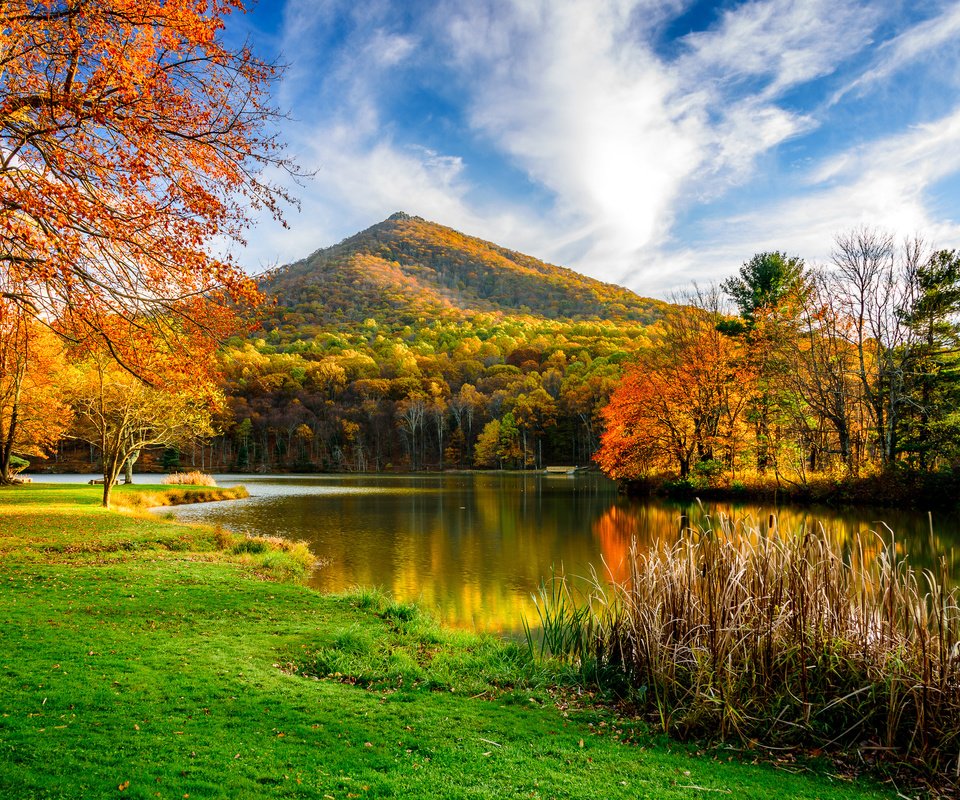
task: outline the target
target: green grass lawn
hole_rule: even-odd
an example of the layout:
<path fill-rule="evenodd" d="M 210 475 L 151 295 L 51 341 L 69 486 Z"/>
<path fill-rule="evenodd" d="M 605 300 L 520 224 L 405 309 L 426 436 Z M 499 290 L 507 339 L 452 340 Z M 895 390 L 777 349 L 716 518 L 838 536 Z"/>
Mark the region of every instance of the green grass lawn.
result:
<path fill-rule="evenodd" d="M 38 485 L 0 490 L 0 798 L 257 798 L 266 797 L 341 798 L 663 798 L 729 796 L 739 798 L 861 798 L 892 794 L 830 775 L 829 765 L 814 773 L 753 764 L 719 750 L 704 753 L 645 735 L 644 728 L 587 705 L 568 709 L 551 688 L 551 675 L 530 663 L 523 646 L 438 627 L 411 607 L 366 590 L 347 596 L 324 596 L 295 583 L 264 580 L 265 575 L 291 575 L 301 554 L 268 541 L 262 550 L 245 546 L 222 532 L 98 508 L 98 487 Z"/>

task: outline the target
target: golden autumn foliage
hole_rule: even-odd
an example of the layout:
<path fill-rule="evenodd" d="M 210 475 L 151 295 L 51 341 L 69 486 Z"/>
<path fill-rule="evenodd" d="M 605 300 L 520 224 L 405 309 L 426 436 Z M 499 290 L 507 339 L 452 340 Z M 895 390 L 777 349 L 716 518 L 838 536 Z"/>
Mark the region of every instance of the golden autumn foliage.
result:
<path fill-rule="evenodd" d="M 424 320 L 450 322 L 492 314 L 526 315 L 555 320 L 613 321 L 625 326 L 650 324 L 661 316 L 667 304 L 638 296 L 625 288 L 601 282 L 418 217 L 398 213 L 332 247 L 319 250 L 307 258 L 274 271 L 261 282 L 265 292 L 279 299 L 275 312 L 268 314 L 264 327 L 285 329 L 309 326 L 374 325 L 370 327 L 422 324 Z"/>
<path fill-rule="evenodd" d="M 68 382 L 70 401 L 75 416 L 70 435 L 95 447 L 101 452 L 104 484 L 103 505 L 109 507 L 111 487 L 126 464 L 129 472 L 144 449 L 161 446 L 177 447 L 214 434 L 213 416 L 225 403 L 219 385 L 221 379 L 210 338 L 196 334 L 192 340 L 196 343 L 189 360 L 182 359 L 178 349 L 188 331 L 182 330 L 175 349 L 167 337 L 153 327 L 143 325 L 127 343 L 136 356 L 136 373 L 112 356 L 98 330 L 91 331 L 71 348 L 73 371 Z M 123 326 L 123 320 L 105 320 Z"/>
<path fill-rule="evenodd" d="M 715 316 L 697 309 L 678 307 L 666 320 L 663 338 L 657 347 L 642 352 L 614 391 L 602 413 L 606 426 L 595 460 L 606 473 L 617 479 L 633 478 L 658 469 L 676 469 L 682 478 L 687 476 L 693 464 L 714 459 L 733 448 L 739 429 L 740 419 L 753 377 L 740 355 L 737 343 L 717 330 Z"/>
<path fill-rule="evenodd" d="M 61 438 L 70 422 L 71 412 L 60 384 L 65 367 L 62 341 L 49 330 L 25 314 L 13 303 L 3 300 L 0 304 L 0 483 L 13 481 L 12 457 L 42 456 Z"/>
<path fill-rule="evenodd" d="M 0 293 L 33 315 L 64 318 L 68 324 L 103 330 L 107 321 L 125 320 L 130 327 L 191 314 L 190 299 L 218 290 L 231 300 L 254 300 L 258 295 L 252 282 L 231 261 L 209 255 L 212 241 L 241 241 L 251 208 L 276 212 L 283 195 L 261 176 L 266 165 L 288 167 L 268 127 L 276 115 L 265 98 L 274 70 L 245 48 L 231 49 L 221 40 L 225 15 L 243 10 L 242 0 L 11 0 L 0 7 Z M 115 357 L 130 356 L 130 337 L 109 333 Z"/>
<path fill-rule="evenodd" d="M 416 217 L 396 214 L 364 231 L 264 277 L 261 287 L 277 303 L 262 307 L 262 332 L 252 341 L 231 340 L 222 356 L 236 430 L 214 440 L 211 457 L 225 468 L 361 469 L 466 467 L 476 465 L 530 468 L 551 463 L 586 465 L 596 449 L 600 426 L 599 411 L 621 376 L 621 364 L 649 342 L 649 326 L 665 312 L 667 305 Z M 296 434 L 304 426 L 310 437 Z"/>

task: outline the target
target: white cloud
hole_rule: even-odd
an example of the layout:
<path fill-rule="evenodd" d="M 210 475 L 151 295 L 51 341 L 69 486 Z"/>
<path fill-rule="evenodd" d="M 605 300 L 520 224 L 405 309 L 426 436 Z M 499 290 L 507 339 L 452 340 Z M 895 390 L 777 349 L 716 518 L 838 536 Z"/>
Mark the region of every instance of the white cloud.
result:
<path fill-rule="evenodd" d="M 652 50 L 649 4 L 625 2 L 530 2 L 478 4 L 451 15 L 448 30 L 452 49 L 463 70 L 478 77 L 470 106 L 472 124 L 538 183 L 550 189 L 556 197 L 555 216 L 574 232 L 575 247 L 553 247 L 547 256 L 570 259 L 580 270 L 609 279 L 622 273 L 627 264 L 667 242 L 678 208 L 692 198 L 716 197 L 751 174 L 758 156 L 817 124 L 812 118 L 777 106 L 772 97 L 791 86 L 833 70 L 867 35 L 873 17 L 856 13 L 854 5 L 830 2 L 794 3 L 777 0 L 744 4 L 726 13 L 712 31 L 686 37 L 686 53 L 670 64 Z M 767 83 L 756 94 L 733 96 L 733 87 L 746 75 L 762 75 Z"/>
<path fill-rule="evenodd" d="M 766 85 L 759 94 L 761 99 L 771 99 L 789 88 L 833 72 L 838 64 L 867 44 L 878 15 L 866 7 L 848 0 L 767 0 L 763 2 L 748 2 L 724 11 L 720 23 L 710 30 L 686 36 L 686 42 L 691 51 L 682 68 L 703 80 L 736 81 L 750 78 L 766 80 Z"/>
<path fill-rule="evenodd" d="M 696 248 L 685 248 L 663 258 L 670 268 L 665 275 L 637 272 L 630 281 L 635 285 L 655 285 L 660 292 L 685 285 L 698 276 L 720 279 L 732 273 L 756 252 L 783 250 L 801 256 L 811 263 L 828 261 L 836 234 L 860 226 L 881 228 L 903 238 L 919 234 L 936 247 L 960 247 L 960 217 L 945 219 L 934 216 L 928 207 L 927 188 L 960 170 L 960 108 L 938 120 L 828 159 L 807 175 L 807 187 L 796 198 L 783 200 L 746 214 L 719 218 L 705 232 L 705 240 Z"/>
<path fill-rule="evenodd" d="M 945 46 L 955 65 L 957 59 L 955 41 L 960 34 L 960 4 L 948 3 L 942 13 L 916 24 L 902 33 L 878 47 L 873 66 L 836 92 L 830 100 L 830 104 L 836 104 L 846 95 L 852 92 L 862 93 L 871 86 L 881 82 L 923 57 L 927 57 Z"/>
<path fill-rule="evenodd" d="M 319 172 L 302 191 L 304 213 L 292 215 L 290 232 L 264 225 L 245 255 L 249 264 L 285 262 L 332 243 L 400 209 L 609 280 L 631 274 L 630 285 L 644 293 L 660 292 L 718 270 L 728 273 L 757 250 L 783 248 L 814 259 L 840 229 L 859 222 L 950 233 L 952 222 L 938 223 L 925 206 L 925 189 L 957 168 L 956 117 L 820 161 L 804 176 L 789 179 L 797 199 L 774 199 L 753 215 L 721 215 L 697 230 L 698 250 L 676 244 L 681 212 L 718 199 L 756 178 L 758 163 L 770 164 L 779 144 L 824 124 L 824 110 L 786 102 L 792 90 L 849 66 L 851 57 L 865 50 L 883 18 L 884 5 L 841 0 L 752 0 L 727 8 L 708 30 L 683 37 L 669 58 L 654 47 L 661 27 L 685 8 L 685 0 L 475 0 L 439 0 L 398 27 L 389 1 L 287 0 L 283 51 L 292 65 L 280 98 L 299 121 L 287 133 L 300 163 Z M 494 198 L 481 170 L 454 137 L 419 142 L 383 109 L 390 87 L 419 79 L 421 69 L 454 86 L 470 132 L 552 199 L 552 207 L 523 207 L 521 198 Z M 960 11 L 954 5 L 934 21 L 916 26 L 880 49 L 859 84 L 878 83 L 960 25 Z M 331 49 L 323 36 L 337 22 L 343 32 Z"/>
<path fill-rule="evenodd" d="M 491 32 L 492 52 L 460 51 L 469 61 L 468 68 L 482 71 L 469 107 L 471 123 L 537 182 L 555 193 L 557 219 L 601 244 L 585 253 L 580 263 L 594 274 L 603 274 L 607 258 L 620 259 L 631 250 L 657 239 L 670 224 L 670 213 L 681 184 L 701 162 L 692 116 L 672 110 L 668 100 L 677 87 L 675 79 L 641 46 L 620 43 L 617 38 L 627 24 L 629 7 L 576 3 L 530 3 L 495 22 L 459 17 L 450 24 L 455 49 L 465 45 L 464 32 L 479 24 Z M 515 54 L 506 65 L 499 54 L 506 50 Z"/>

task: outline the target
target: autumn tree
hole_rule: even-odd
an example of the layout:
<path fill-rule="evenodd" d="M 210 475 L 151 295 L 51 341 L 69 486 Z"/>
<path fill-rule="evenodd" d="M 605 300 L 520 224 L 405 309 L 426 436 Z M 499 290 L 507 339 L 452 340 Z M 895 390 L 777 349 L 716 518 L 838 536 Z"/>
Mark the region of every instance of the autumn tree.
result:
<path fill-rule="evenodd" d="M 696 304 L 679 307 L 665 318 L 662 336 L 658 346 L 642 352 L 628 370 L 603 412 L 606 427 L 596 459 L 603 470 L 616 478 L 638 477 L 656 467 L 676 469 L 681 478 L 687 478 L 695 464 L 723 459 L 731 465 L 735 454 L 734 441 L 744 405 L 745 386 L 752 378 L 743 368 L 736 341 L 718 331 L 720 317 L 716 292 L 697 292 L 692 299 Z"/>
<path fill-rule="evenodd" d="M 411 468 L 414 472 L 421 469 L 423 464 L 424 437 L 424 427 L 428 404 L 428 398 L 425 392 L 415 391 L 403 399 L 397 406 L 397 423 L 407 442 Z"/>
<path fill-rule="evenodd" d="M 98 332 L 115 358 L 129 357 L 131 335 L 117 333 L 116 319 L 126 320 L 128 329 L 187 316 L 200 326 L 206 321 L 187 300 L 219 291 L 232 300 L 250 300 L 258 296 L 252 283 L 229 258 L 210 255 L 211 243 L 241 242 L 250 212 L 264 209 L 276 215 L 284 195 L 263 176 L 267 167 L 290 169 L 270 129 L 276 115 L 266 92 L 276 72 L 244 47 L 232 48 L 223 41 L 225 16 L 243 10 L 242 0 L 12 0 L 0 7 L 0 294 L 34 316 L 61 320 Z M 112 333 L 101 323 L 112 319 Z"/>
<path fill-rule="evenodd" d="M 74 326 L 68 330 L 74 342 L 67 352 L 75 367 L 68 389 L 74 418 L 71 435 L 98 448 L 102 455 L 104 483 L 103 505 L 109 506 L 111 488 L 123 468 L 129 464 L 129 471 L 144 449 L 159 446 L 181 448 L 214 433 L 214 414 L 222 409 L 224 401 L 219 385 L 221 376 L 216 356 L 216 342 L 206 336 L 204 330 L 184 318 L 174 319 L 159 327 L 146 324 L 136 326 L 125 345 L 136 358 L 136 372 L 113 357 L 114 349 L 104 342 L 118 341 L 127 330 L 128 319 L 116 316 L 102 319 L 99 327 Z M 179 347 L 188 342 L 191 355 L 189 360 L 182 359 Z M 176 334 L 176 345 L 163 330 L 172 328 Z"/>
<path fill-rule="evenodd" d="M 520 444 L 520 434 L 512 413 L 506 412 L 501 419 L 494 419 L 486 423 L 476 442 L 474 461 L 476 466 L 483 467 L 497 466 L 502 469 L 505 462 L 514 467 L 518 465 L 523 457 Z"/>
<path fill-rule="evenodd" d="M 499 456 L 501 429 L 500 421 L 496 418 L 487 422 L 478 437 L 474 451 L 474 465 L 478 467 L 491 467 L 499 464 Z"/>
<path fill-rule="evenodd" d="M 0 300 L 0 483 L 11 483 L 15 481 L 12 463 L 14 458 L 32 455 L 42 456 L 59 441 L 70 421 L 71 413 L 60 384 L 66 367 L 62 342 L 43 326 L 24 313 L 20 307 L 6 300 Z"/>
<path fill-rule="evenodd" d="M 219 392 L 211 385 L 204 386 L 195 381 L 170 385 L 160 388 L 148 384 L 100 353 L 81 363 L 71 389 L 72 401 L 75 417 L 72 436 L 96 446 L 102 454 L 103 468 L 103 506 L 109 507 L 112 487 L 127 462 L 146 448 L 154 446 L 178 447 L 188 444 L 195 438 L 213 434 L 212 412 L 220 402 Z"/>
<path fill-rule="evenodd" d="M 472 384 L 464 383 L 456 394 L 450 399 L 449 406 L 450 411 L 456 425 L 455 435 L 458 448 L 458 466 L 463 466 L 464 459 L 469 452 L 473 439 L 474 420 L 480 414 L 484 404 L 484 399 Z"/>
<path fill-rule="evenodd" d="M 538 387 L 531 391 L 518 396 L 514 404 L 513 413 L 517 423 L 522 433 L 522 440 L 524 464 L 528 463 L 529 459 L 527 453 L 527 431 L 533 435 L 533 458 L 534 466 L 539 469 L 543 466 L 542 449 L 542 436 L 547 428 L 555 426 L 557 409 L 555 401 L 547 391 L 542 388 Z"/>
<path fill-rule="evenodd" d="M 809 412 L 811 422 L 798 417 L 799 431 L 805 446 L 805 470 L 811 472 L 824 471 L 838 460 L 845 472 L 854 473 L 859 469 L 862 446 L 862 387 L 854 321 L 847 315 L 834 291 L 831 277 L 822 270 L 813 270 L 804 298 L 793 364 L 795 368 L 786 378 L 788 385 Z"/>

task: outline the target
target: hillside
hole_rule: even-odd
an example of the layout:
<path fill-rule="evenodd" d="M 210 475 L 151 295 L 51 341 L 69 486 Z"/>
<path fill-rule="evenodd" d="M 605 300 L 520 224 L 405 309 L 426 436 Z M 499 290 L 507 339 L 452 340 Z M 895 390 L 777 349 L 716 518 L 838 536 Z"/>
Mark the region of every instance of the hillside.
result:
<path fill-rule="evenodd" d="M 639 297 L 625 288 L 607 284 L 420 218 L 400 212 L 330 248 L 319 250 L 307 258 L 273 271 L 260 280 L 265 293 L 278 301 L 275 313 L 269 314 L 264 326 L 267 330 L 286 324 L 330 327 L 360 323 L 372 317 L 381 325 L 414 325 L 423 318 L 455 320 L 478 313 L 533 316 L 551 320 L 604 320 L 650 324 L 661 316 L 664 302 Z"/>
<path fill-rule="evenodd" d="M 635 352 L 654 340 L 668 305 L 399 212 L 332 247 L 262 276 L 261 287 L 275 302 L 260 309 L 250 338 L 232 340 L 222 354 L 230 411 L 218 436 L 198 461 L 231 469 L 322 470 L 442 469 L 446 466 L 518 467 L 590 463 L 603 424 L 599 414 Z"/>

